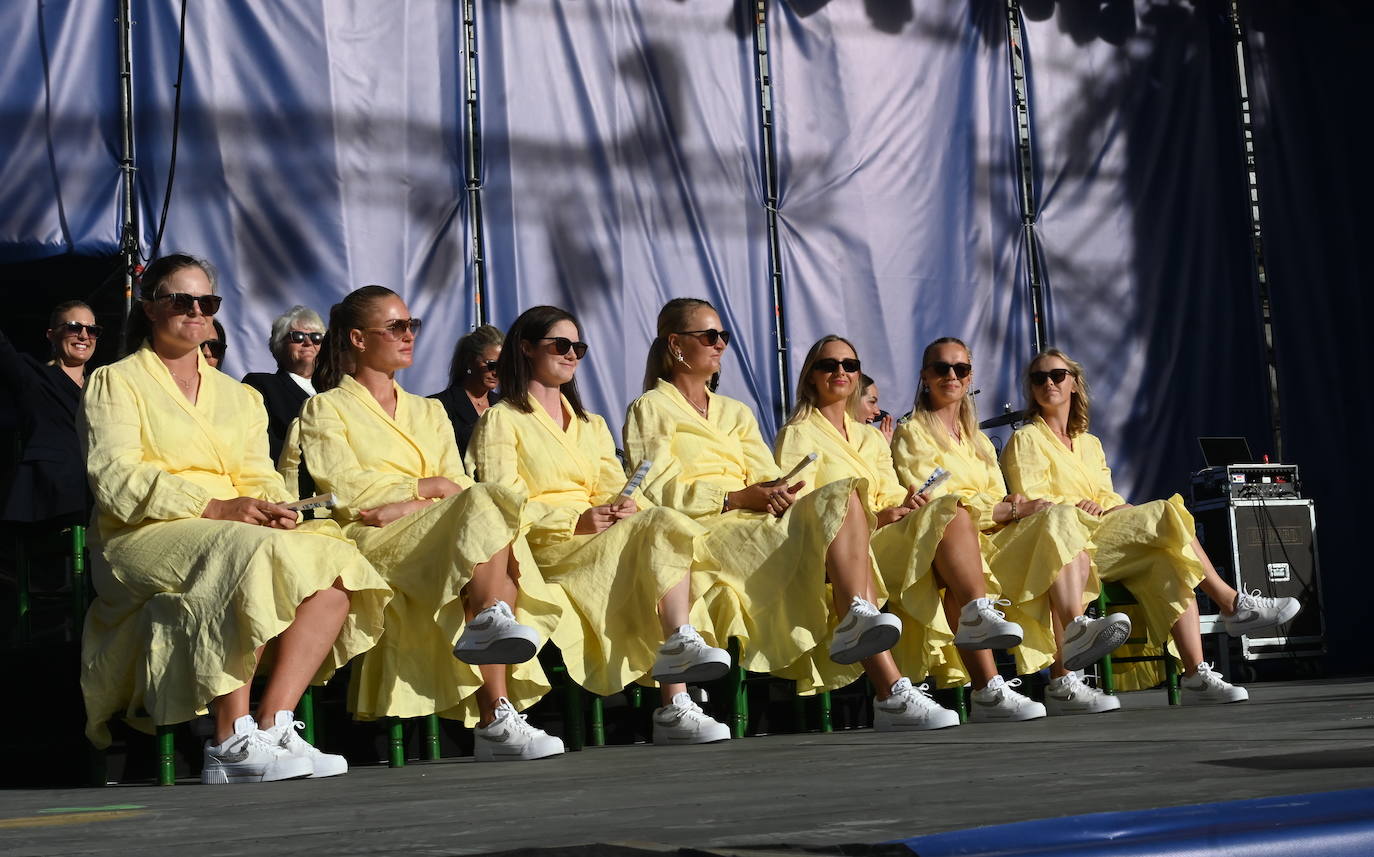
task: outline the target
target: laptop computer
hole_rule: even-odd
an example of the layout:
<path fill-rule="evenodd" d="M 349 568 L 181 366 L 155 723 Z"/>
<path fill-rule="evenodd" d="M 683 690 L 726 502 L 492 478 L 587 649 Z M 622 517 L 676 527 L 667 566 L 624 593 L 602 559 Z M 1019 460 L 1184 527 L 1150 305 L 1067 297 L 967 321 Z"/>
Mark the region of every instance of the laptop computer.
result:
<path fill-rule="evenodd" d="M 1255 463 L 1246 437 L 1199 437 L 1198 441 L 1207 467 L 1220 467 L 1235 464 L 1246 464 Z"/>

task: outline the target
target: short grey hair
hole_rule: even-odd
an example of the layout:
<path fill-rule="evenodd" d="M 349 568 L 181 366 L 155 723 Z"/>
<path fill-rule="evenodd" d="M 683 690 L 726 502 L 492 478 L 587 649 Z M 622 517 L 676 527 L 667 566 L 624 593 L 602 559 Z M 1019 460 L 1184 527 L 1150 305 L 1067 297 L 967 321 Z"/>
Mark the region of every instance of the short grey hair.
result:
<path fill-rule="evenodd" d="M 269 348 L 275 360 L 280 364 L 285 358 L 290 330 L 297 329 L 326 332 L 325 322 L 317 312 L 303 305 L 296 305 L 273 321 L 268 342 Z"/>

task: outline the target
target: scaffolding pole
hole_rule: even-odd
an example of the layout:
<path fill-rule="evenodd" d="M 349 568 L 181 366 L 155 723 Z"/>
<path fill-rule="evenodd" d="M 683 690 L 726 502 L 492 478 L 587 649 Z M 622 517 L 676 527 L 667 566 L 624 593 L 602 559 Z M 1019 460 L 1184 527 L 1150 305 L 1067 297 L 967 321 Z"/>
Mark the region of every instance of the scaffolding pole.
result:
<path fill-rule="evenodd" d="M 1039 354 L 1047 345 L 1047 329 L 1044 307 L 1045 286 L 1037 230 L 1038 210 L 1034 192 L 1033 175 L 1033 153 L 1030 124 L 1028 86 L 1023 49 L 1020 9 L 1020 0 L 1006 0 L 1008 50 L 1014 117 L 1017 139 L 1016 157 L 1022 222 L 1021 226 L 1026 257 L 1026 274 L 1032 325 L 1033 354 Z"/>
<path fill-rule="evenodd" d="M 1261 210 L 1249 86 L 1247 47 L 1244 28 L 1241 20 L 1239 0 L 1231 0 L 1230 7 L 1242 150 L 1246 181 L 1247 207 L 1250 221 L 1251 255 L 1264 351 L 1268 400 L 1272 437 L 1274 461 L 1283 461 L 1283 440 L 1279 388 L 1270 290 L 1263 248 Z"/>
<path fill-rule="evenodd" d="M 131 0 L 118 0 L 117 20 L 119 44 L 121 149 L 120 166 L 122 189 L 121 226 L 119 255 L 123 269 L 124 291 L 124 303 L 121 329 L 126 335 L 133 306 L 134 282 L 140 268 L 141 256 L 136 199 L 136 167 L 135 158 Z"/>
<path fill-rule="evenodd" d="M 466 139 L 465 177 L 468 202 L 467 214 L 472 254 L 473 299 L 475 325 L 489 324 L 490 314 L 485 266 L 485 243 L 481 196 L 482 184 L 482 163 L 479 88 L 478 48 L 475 0 L 463 0 L 462 7 L 466 77 L 464 128 Z"/>
<path fill-rule="evenodd" d="M 790 410 L 792 397 L 787 360 L 788 346 L 779 233 L 777 221 L 778 192 L 774 127 L 767 27 L 768 0 L 754 0 L 753 35 L 756 61 L 755 65 L 763 174 L 763 188 L 768 237 L 770 285 L 774 308 L 775 355 L 778 377 L 775 409 L 779 425 L 784 422 Z"/>

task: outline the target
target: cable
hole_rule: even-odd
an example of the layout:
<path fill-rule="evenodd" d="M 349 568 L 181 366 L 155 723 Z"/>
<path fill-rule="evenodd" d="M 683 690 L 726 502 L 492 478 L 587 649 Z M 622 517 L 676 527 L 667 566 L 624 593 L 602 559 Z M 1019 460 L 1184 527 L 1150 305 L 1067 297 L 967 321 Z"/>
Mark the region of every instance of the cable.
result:
<path fill-rule="evenodd" d="M 172 136 L 168 174 L 164 197 L 157 230 L 151 253 L 144 261 L 150 261 L 158 257 L 167 219 L 173 188 L 177 158 L 181 112 L 182 85 L 184 71 L 187 0 L 181 0 L 179 28 L 178 57 L 174 104 Z"/>

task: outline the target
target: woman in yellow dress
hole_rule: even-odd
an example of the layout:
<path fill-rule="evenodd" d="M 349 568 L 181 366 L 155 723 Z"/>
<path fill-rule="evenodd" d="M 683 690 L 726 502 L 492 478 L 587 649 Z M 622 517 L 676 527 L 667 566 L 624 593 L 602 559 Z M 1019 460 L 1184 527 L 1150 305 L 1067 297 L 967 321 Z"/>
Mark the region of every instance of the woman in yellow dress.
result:
<path fill-rule="evenodd" d="M 497 367 L 503 399 L 483 414 L 470 442 L 468 458 L 478 480 L 528 492 L 529 544 L 546 579 L 564 590 L 581 622 L 564 622 L 554 634 L 571 677 L 584 688 L 605 696 L 649 675 L 660 683 L 663 705 L 653 714 L 653 737 L 657 744 L 694 744 L 728 739 L 729 728 L 704 714 L 686 691 L 686 683 L 720 678 L 729 668 L 729 654 L 706 643 L 691 623 L 693 597 L 712 583 L 708 573 L 694 574 L 694 566 L 708 567 L 700 526 L 672 509 L 652 506 L 637 489 L 627 494 L 628 481 L 603 418 L 583 410 L 574 379 L 588 348 L 571 313 L 543 305 L 523 312 L 507 332 Z"/>
<path fill-rule="evenodd" d="M 971 388 L 975 374 L 971 354 L 963 341 L 948 337 L 935 340 L 923 351 L 920 385 L 911 417 L 900 424 L 893 439 L 892 458 L 901 484 L 918 483 L 939 467 L 951 475 L 931 496 L 953 495 L 969 512 L 980 532 L 982 552 L 1008 606 L 1005 612 L 1022 626 L 1026 635 L 1015 651 L 1018 674 L 1025 675 L 1049 667 L 1051 678 L 1044 701 L 1048 713 L 1057 715 L 1097 713 L 1119 709 L 1121 701 L 1083 683 L 1077 672 L 1120 645 L 1130 633 L 1130 619 L 1120 612 L 1093 621 L 1082 614 L 1087 603 L 1097 595 L 1098 585 L 1091 571 L 1092 535 L 1098 520 L 1075 506 L 1008 494 L 992 443 L 979 429 Z"/>
<path fill-rule="evenodd" d="M 215 736 L 204 749 L 203 783 L 250 782 L 344 773 L 344 758 L 320 753 L 299 737 L 292 712 L 305 688 L 376 643 L 390 593 L 384 581 L 331 521 L 297 522 L 297 514 L 281 504 L 294 500 L 267 458 L 266 412 L 259 394 L 206 365 L 199 348 L 222 301 L 214 293 L 212 268 L 202 261 L 178 253 L 154 261 L 143 275 L 140 310 L 131 318 L 131 355 L 90 375 L 78 423 L 86 445 L 89 477 L 98 508 L 98 536 L 110 568 L 96 570 L 97 598 L 87 616 L 83 637 L 82 676 L 90 739 L 98 748 L 110 744 L 107 720 L 121 714 L 139 728 L 187 721 L 208 707 L 215 717 Z M 254 718 L 250 713 L 250 683 L 270 642 L 276 660 Z"/>
<path fill-rule="evenodd" d="M 960 684 L 971 677 L 974 688 L 970 719 L 976 722 L 1027 720 L 1045 716 L 1044 707 L 1024 696 L 998 675 L 990 649 L 1016 646 L 1024 633 L 1018 624 L 1008 621 L 987 593 L 992 580 L 980 553 L 978 534 L 968 510 L 954 496 L 932 497 L 920 491 L 927 475 L 900 483 L 882 433 L 855 421 L 850 415 L 861 390 L 861 363 L 851 342 L 830 334 L 813 345 L 804 359 L 797 385 L 797 405 L 776 439 L 777 460 L 784 463 L 812 451 L 818 454 L 815 483 L 822 486 L 854 479 L 869 520 L 865 533 L 871 546 L 871 558 L 892 595 L 889 607 L 901 617 L 906 633 L 903 642 L 919 641 L 919 645 L 904 645 L 895 652 L 897 665 L 908 674 L 923 677 L 932 673 L 948 684 Z M 935 707 L 936 725 L 954 725 L 958 715 Z M 898 722 L 914 721 L 909 728 L 927 728 L 922 720 L 898 711 Z M 875 701 L 875 719 L 884 715 L 888 701 Z M 987 634 L 969 634 L 981 627 L 991 629 Z M 924 698 L 924 685 L 914 693 Z"/>
<path fill-rule="evenodd" d="M 397 594 L 387 609 L 385 634 L 356 669 L 349 700 L 359 719 L 436 713 L 474 725 L 474 755 L 478 761 L 532 760 L 564 752 L 561 741 L 531 726 L 518 711 L 535 703 L 550 687 L 534 655 L 563 615 L 561 594 L 548 590 L 521 535 L 524 493 L 499 485 L 476 486 L 466 473 L 443 404 L 405 392 L 395 381 L 395 372 L 410 366 L 420 323 L 391 289 L 368 285 L 349 294 L 333 308 L 313 379 L 319 393 L 307 401 L 300 416 L 301 455 L 319 490 L 334 493 L 340 501 L 335 516 Z"/>
<path fill-rule="evenodd" d="M 1172 637 L 1171 649 L 1184 665 L 1182 688 L 1185 703 L 1226 703 L 1247 700 L 1247 690 L 1229 684 L 1202 659 L 1199 614 L 1193 590 L 1198 585 L 1219 605 L 1227 631 L 1236 636 L 1290 620 L 1300 609 L 1297 600 L 1238 593 L 1220 578 L 1195 536 L 1194 522 L 1178 495 L 1133 507 L 1115 492 L 1100 440 L 1088 432 L 1090 395 L 1083 368 L 1058 349 L 1042 351 L 1028 366 L 1025 375 L 1030 423 L 1014 433 L 1003 452 L 1002 463 L 1011 491 L 1057 503 L 1071 503 L 1102 520 L 1094 535 L 1096 568 L 1102 581 L 1120 581 L 1130 589 L 1142 612 L 1148 639 L 1156 651 Z M 1128 686 L 1147 686 L 1158 681 L 1157 674 L 1136 669 L 1124 674 Z"/>

